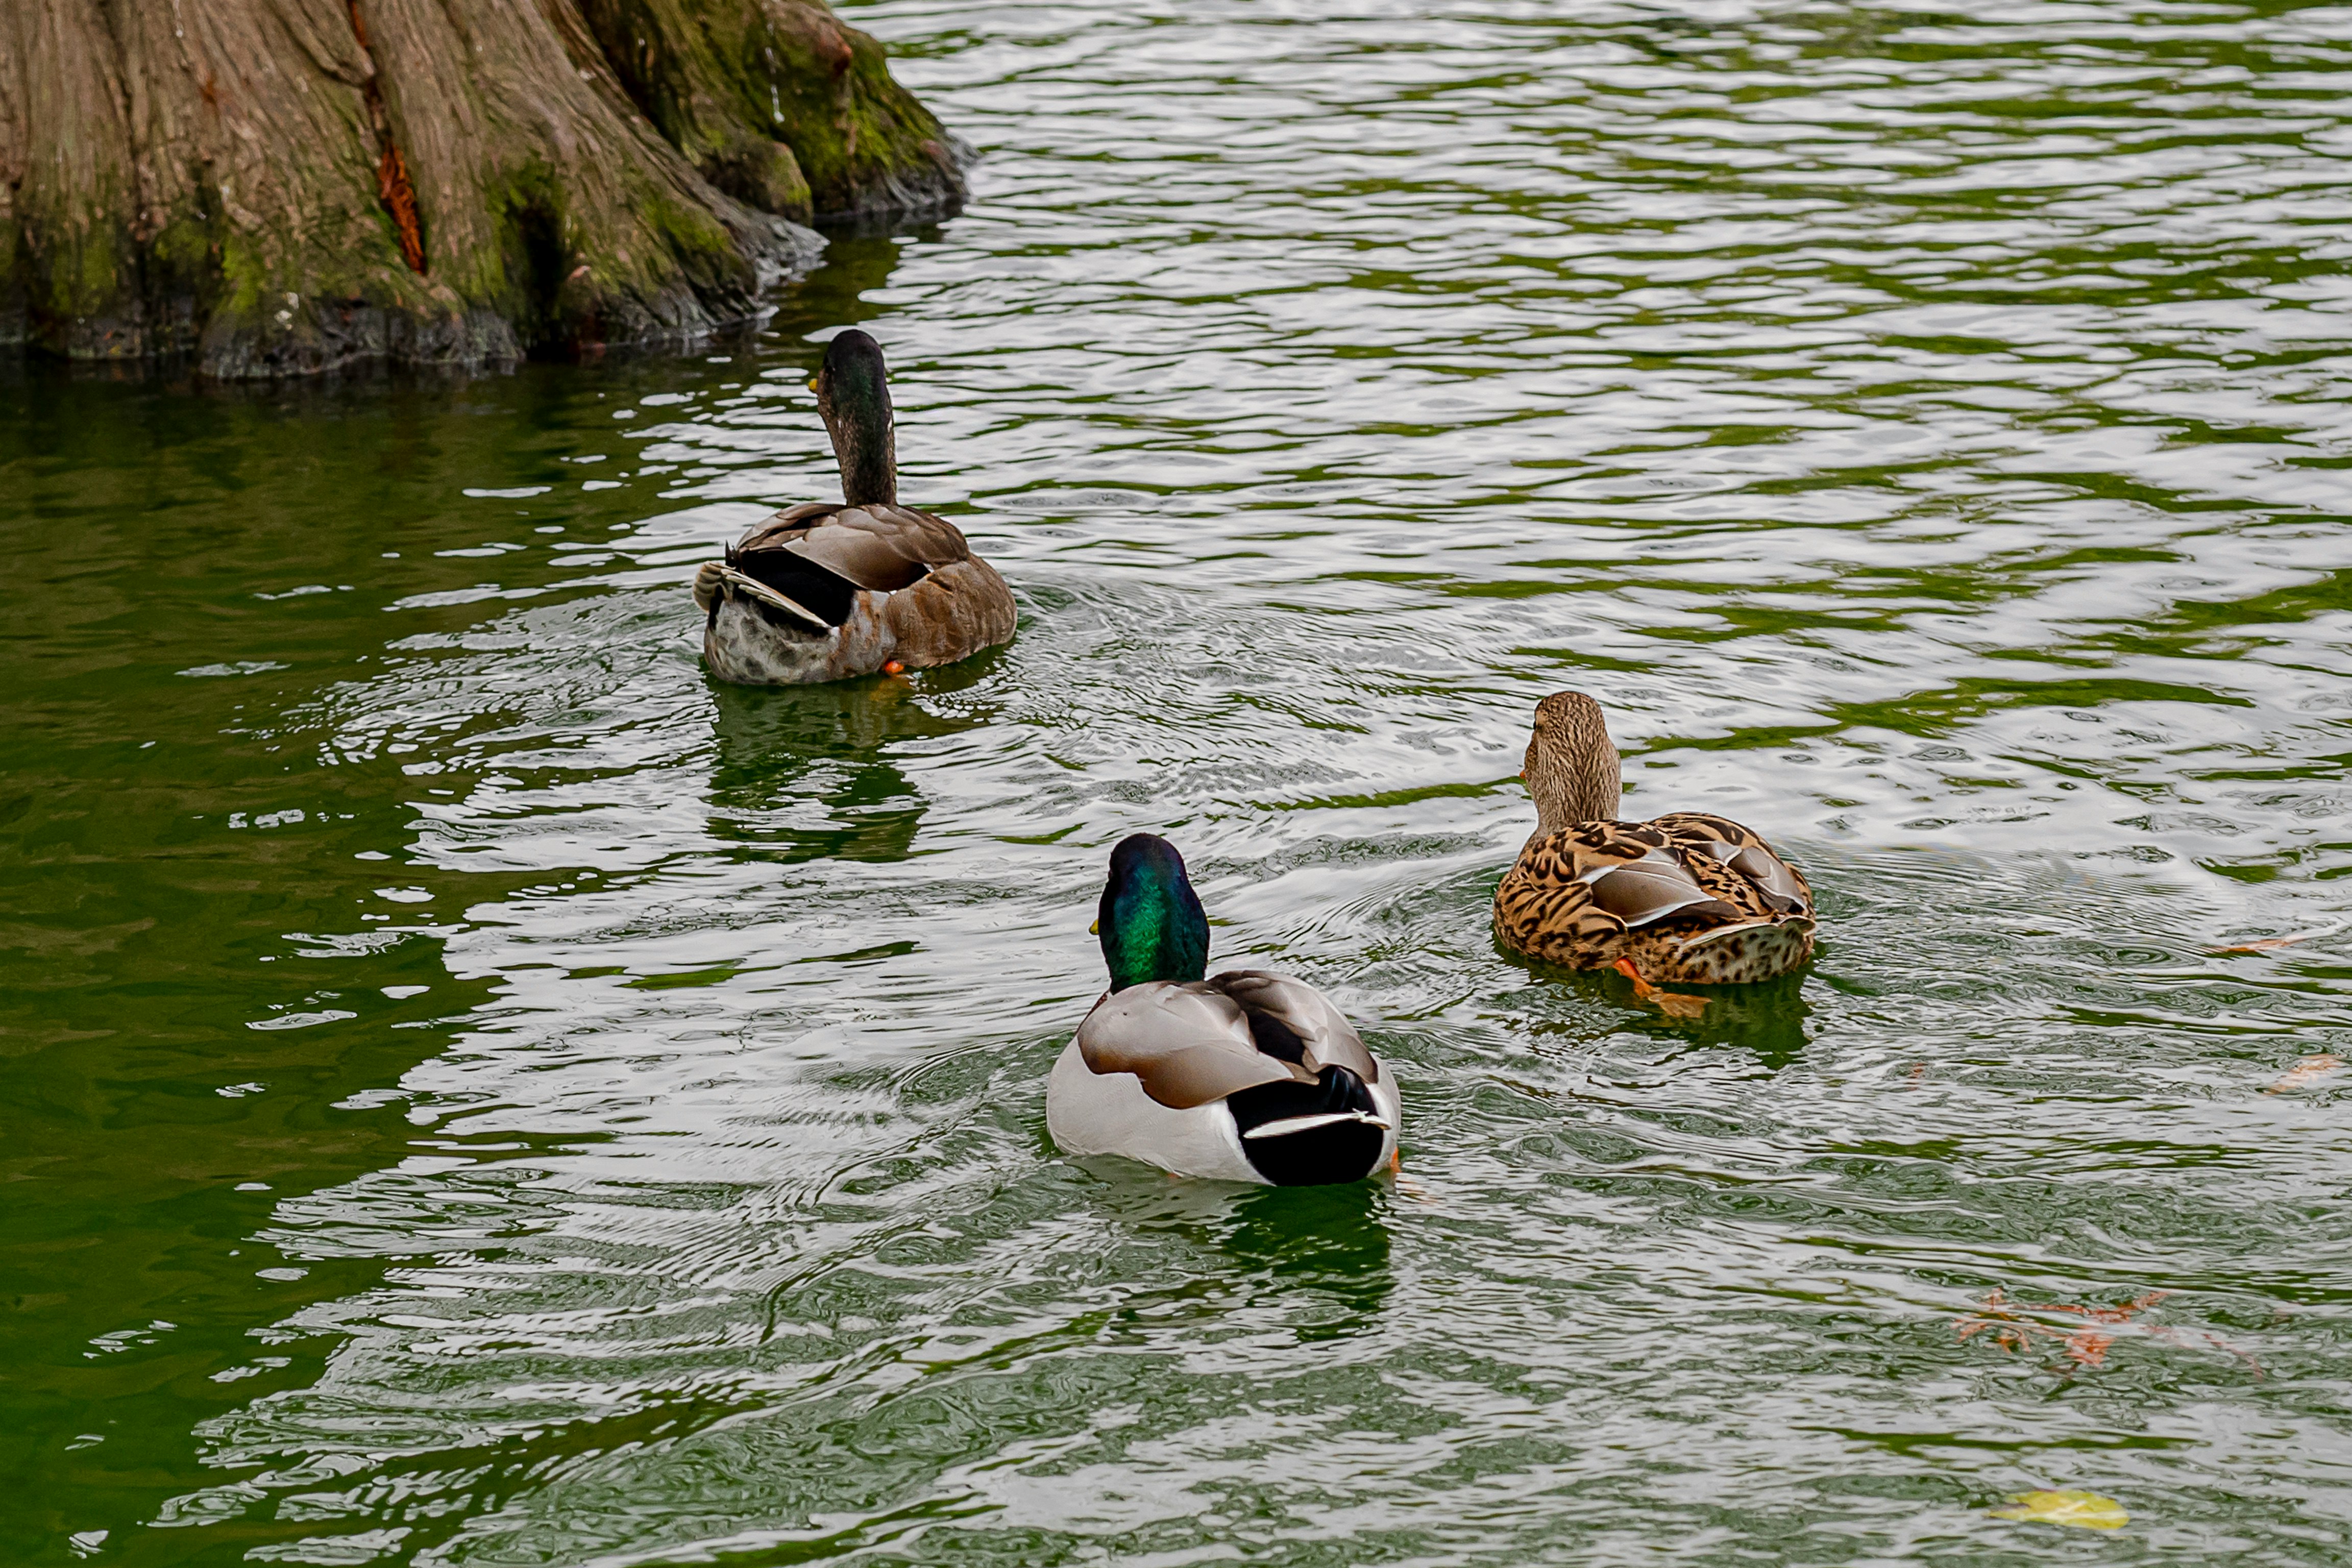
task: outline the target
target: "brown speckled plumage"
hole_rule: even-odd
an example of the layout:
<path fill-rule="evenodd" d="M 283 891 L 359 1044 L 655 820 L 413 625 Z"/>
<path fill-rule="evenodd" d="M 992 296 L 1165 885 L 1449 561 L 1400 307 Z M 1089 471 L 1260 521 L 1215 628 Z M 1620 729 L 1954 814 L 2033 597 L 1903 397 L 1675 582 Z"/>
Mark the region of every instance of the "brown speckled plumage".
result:
<path fill-rule="evenodd" d="M 1767 980 L 1800 966 L 1812 952 L 1814 921 L 1811 887 L 1758 834 L 1728 819 L 1701 813 L 1674 813 L 1643 823 L 1613 820 L 1619 790 L 1618 763 L 1596 703 L 1578 693 L 1559 693 L 1539 707 L 1526 775 L 1539 809 L 1538 827 L 1496 889 L 1492 916 L 1497 939 L 1513 951 L 1567 967 L 1598 970 L 1628 959 L 1650 984 L 1724 984 Z"/>

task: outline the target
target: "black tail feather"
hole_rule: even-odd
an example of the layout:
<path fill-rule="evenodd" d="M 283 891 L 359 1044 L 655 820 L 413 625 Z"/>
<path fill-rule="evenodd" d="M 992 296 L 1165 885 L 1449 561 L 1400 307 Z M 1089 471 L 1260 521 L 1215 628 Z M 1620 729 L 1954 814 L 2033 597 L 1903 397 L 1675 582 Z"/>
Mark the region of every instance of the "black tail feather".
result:
<path fill-rule="evenodd" d="M 1242 1138 L 1243 1151 L 1257 1172 L 1276 1185 L 1322 1185 L 1359 1181 L 1371 1174 L 1386 1139 L 1381 1128 L 1361 1121 L 1346 1121 L 1267 1138 Z M 1237 1091 L 1224 1100 L 1242 1134 L 1272 1121 L 1322 1113 L 1349 1112 L 1380 1115 L 1379 1108 L 1363 1081 L 1349 1069 L 1336 1066 L 1324 1068 L 1316 1083 L 1276 1082 Z"/>
<path fill-rule="evenodd" d="M 848 620 L 858 589 L 843 577 L 788 550 L 765 549 L 746 552 L 732 558 L 730 563 L 737 570 L 799 604 L 831 626 L 837 626 Z"/>

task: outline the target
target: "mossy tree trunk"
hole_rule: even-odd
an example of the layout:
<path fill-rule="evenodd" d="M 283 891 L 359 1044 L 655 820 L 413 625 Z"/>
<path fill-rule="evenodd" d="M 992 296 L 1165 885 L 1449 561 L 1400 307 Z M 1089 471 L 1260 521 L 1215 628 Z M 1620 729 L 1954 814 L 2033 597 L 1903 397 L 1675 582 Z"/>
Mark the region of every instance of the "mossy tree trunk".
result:
<path fill-rule="evenodd" d="M 951 144 L 934 119 L 888 77 L 879 47 L 813 0 L 0 0 L 0 340 L 77 359 L 196 353 L 204 373 L 226 377 L 310 373 L 362 358 L 469 365 L 692 333 L 752 313 L 766 285 L 813 260 L 820 241 L 800 225 L 817 216 L 950 209 L 964 188 Z"/>

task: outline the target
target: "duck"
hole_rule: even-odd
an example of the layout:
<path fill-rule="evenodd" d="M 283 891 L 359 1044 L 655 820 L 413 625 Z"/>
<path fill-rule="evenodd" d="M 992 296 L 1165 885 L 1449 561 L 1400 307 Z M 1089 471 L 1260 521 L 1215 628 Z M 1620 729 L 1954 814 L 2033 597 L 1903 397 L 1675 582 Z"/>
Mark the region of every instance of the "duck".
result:
<path fill-rule="evenodd" d="M 1207 976 L 1208 921 L 1176 847 L 1161 837 L 1136 833 L 1114 847 L 1094 927 L 1110 981 L 1052 1068 L 1047 1089 L 1048 1132 L 1066 1155 L 1120 1155 L 1181 1176 L 1286 1186 L 1351 1184 L 1397 1167 L 1402 1115 L 1395 1078 L 1368 1048 L 1344 1014 L 1307 982 L 1265 969 L 1236 969 Z"/>
<path fill-rule="evenodd" d="M 698 568 L 692 595 L 703 616 L 706 668 L 719 680 L 745 685 L 809 684 L 950 664 L 1011 639 L 1017 625 L 1014 601 L 1003 577 L 971 551 L 961 531 L 942 517 L 898 503 L 893 415 L 884 353 L 873 336 L 853 328 L 832 338 L 813 386 L 840 467 L 843 500 L 794 505 L 751 528 L 718 561 Z"/>
<path fill-rule="evenodd" d="M 1622 790 L 1620 761 L 1599 701 L 1581 692 L 1561 690 L 1538 702 L 1521 773 L 1538 811 L 1537 827 L 1497 887 L 1493 902 L 1493 930 L 1501 946 L 1528 957 L 1577 970 L 1615 969 L 1633 981 L 1637 995 L 1677 1016 L 1696 1016 L 1705 1000 L 1661 992 L 1664 984 L 1737 984 L 1769 980 L 1801 967 L 1814 952 L 1816 919 L 1811 890 L 1803 875 L 1753 830 L 1711 813 L 1678 812 L 1639 822 L 1617 820 Z"/>

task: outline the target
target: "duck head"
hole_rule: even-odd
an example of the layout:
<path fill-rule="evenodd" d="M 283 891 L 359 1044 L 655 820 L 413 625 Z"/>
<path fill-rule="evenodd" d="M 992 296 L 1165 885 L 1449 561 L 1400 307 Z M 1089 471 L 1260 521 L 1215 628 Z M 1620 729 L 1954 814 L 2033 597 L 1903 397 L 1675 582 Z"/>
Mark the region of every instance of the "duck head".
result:
<path fill-rule="evenodd" d="M 845 500 L 848 505 L 896 504 L 896 479 L 894 419 L 883 353 L 874 338 L 854 328 L 837 334 L 827 345 L 822 367 L 813 385 L 837 458 Z"/>
<path fill-rule="evenodd" d="M 1579 822 L 1614 820 L 1620 808 L 1622 780 L 1619 755 L 1610 739 L 1601 708 L 1594 700 L 1580 692 L 1563 691 L 1546 697 L 1538 707 L 1522 774 L 1538 812 L 1538 836 L 1548 836 Z"/>
<path fill-rule="evenodd" d="M 1192 982 L 1204 978 L 1209 943 L 1209 925 L 1177 849 L 1163 837 L 1139 833 L 1121 841 L 1113 851 L 1107 884 L 1099 900 L 1097 931 L 1114 992 L 1151 981 Z"/>

